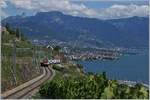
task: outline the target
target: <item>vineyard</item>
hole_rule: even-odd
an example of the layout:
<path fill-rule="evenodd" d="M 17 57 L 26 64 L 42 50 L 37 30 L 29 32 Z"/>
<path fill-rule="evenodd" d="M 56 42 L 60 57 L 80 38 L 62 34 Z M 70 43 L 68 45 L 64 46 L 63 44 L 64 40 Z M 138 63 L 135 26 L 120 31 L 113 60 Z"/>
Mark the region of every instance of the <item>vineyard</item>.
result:
<path fill-rule="evenodd" d="M 144 87 L 140 84 L 136 84 L 134 87 L 130 87 L 124 84 L 120 84 L 115 80 L 108 80 L 106 76 L 106 74 L 105 72 L 101 74 L 95 74 L 97 75 L 92 74 L 88 74 L 85 76 L 78 78 L 74 78 L 70 77 L 64 78 L 57 80 L 53 80 L 46 83 L 41 87 L 39 92 L 41 97 L 41 98 L 48 99 L 123 99 L 148 99 L 149 91 Z"/>
<path fill-rule="evenodd" d="M 11 29 L 7 24 L 5 28 L 4 26 L 2 29 L 2 36 L 1 53 L 1 59 L 2 63 L 1 72 L 2 92 L 13 88 L 41 74 L 38 61 L 40 61 L 39 60 L 35 51 L 35 48 L 38 48 L 29 42 L 23 35 L 23 33 L 21 33 L 19 29 Z"/>

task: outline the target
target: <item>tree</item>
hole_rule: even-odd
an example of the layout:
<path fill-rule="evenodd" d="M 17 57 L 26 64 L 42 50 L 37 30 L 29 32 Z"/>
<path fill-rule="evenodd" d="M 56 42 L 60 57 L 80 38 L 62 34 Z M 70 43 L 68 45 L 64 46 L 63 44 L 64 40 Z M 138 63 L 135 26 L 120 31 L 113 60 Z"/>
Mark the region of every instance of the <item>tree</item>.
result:
<path fill-rule="evenodd" d="M 134 87 L 130 87 L 127 85 L 122 84 L 118 84 L 118 81 L 113 80 L 109 80 L 104 78 L 105 74 L 96 74 L 91 75 L 87 75 L 83 77 L 77 78 L 69 77 L 56 80 L 58 79 L 56 79 L 49 82 L 48 82 L 41 87 L 39 92 L 42 97 L 52 99 L 101 99 L 99 98 L 104 99 L 137 99 L 135 98 L 147 99 L 149 91 L 146 90 L 143 86 L 137 85 Z"/>
<path fill-rule="evenodd" d="M 16 37 L 19 38 L 20 38 L 20 32 L 19 28 L 16 28 Z"/>
<path fill-rule="evenodd" d="M 106 72 L 103 72 L 102 74 L 104 79 L 106 79 Z"/>
<path fill-rule="evenodd" d="M 7 31 L 10 31 L 11 30 L 10 27 L 9 23 L 6 23 L 5 28 L 6 26 Z"/>
<path fill-rule="evenodd" d="M 54 51 L 55 51 L 59 52 L 61 48 L 60 46 L 56 46 L 54 47 Z"/>
<path fill-rule="evenodd" d="M 117 98 L 122 99 L 120 98 L 129 99 L 130 97 L 130 89 L 127 85 L 123 84 L 119 84 L 121 85 L 118 85 L 115 93 L 116 97 Z"/>
<path fill-rule="evenodd" d="M 113 99 L 115 96 L 113 92 L 113 88 L 109 86 L 108 87 L 107 86 L 101 96 L 102 99 Z"/>
<path fill-rule="evenodd" d="M 148 93 L 146 88 L 141 84 L 136 84 L 134 88 L 133 87 L 133 92 L 132 92 L 136 97 L 141 99 L 144 98 L 144 99 L 148 98 Z"/>
<path fill-rule="evenodd" d="M 10 24 L 9 26 L 9 22 L 8 24 L 7 22 L 5 26 L 7 31 L 11 34 L 15 34 L 15 31 L 11 29 Z"/>

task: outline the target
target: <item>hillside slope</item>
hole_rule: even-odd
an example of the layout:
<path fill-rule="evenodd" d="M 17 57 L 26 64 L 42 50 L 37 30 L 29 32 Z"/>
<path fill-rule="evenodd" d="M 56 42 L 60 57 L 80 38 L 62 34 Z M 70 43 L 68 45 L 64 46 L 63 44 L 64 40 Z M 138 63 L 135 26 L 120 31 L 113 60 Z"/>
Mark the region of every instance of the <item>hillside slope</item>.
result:
<path fill-rule="evenodd" d="M 35 64 L 33 59 L 34 59 L 33 55 L 34 53 L 32 49 L 30 48 L 34 48 L 34 45 L 33 45 L 26 39 L 22 36 L 23 37 L 19 39 L 19 38 L 16 31 L 8 29 L 4 27 L 2 27 L 2 35 L 1 54 L 2 54 L 1 57 L 2 64 L 1 71 L 1 88 L 3 93 L 5 91 L 11 89 L 39 75 L 40 75 L 40 71 L 38 66 Z M 15 42 L 12 41 L 16 40 L 15 41 Z M 16 46 L 13 45 L 17 44 L 16 45 Z"/>

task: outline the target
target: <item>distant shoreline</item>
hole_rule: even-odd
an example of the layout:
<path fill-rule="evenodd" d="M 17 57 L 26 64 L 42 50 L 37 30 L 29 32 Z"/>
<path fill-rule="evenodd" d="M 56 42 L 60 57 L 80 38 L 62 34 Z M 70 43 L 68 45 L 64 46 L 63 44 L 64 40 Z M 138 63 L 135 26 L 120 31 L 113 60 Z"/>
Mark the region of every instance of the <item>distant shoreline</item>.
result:
<path fill-rule="evenodd" d="M 149 89 L 149 84 L 143 83 L 144 82 L 139 82 L 127 80 L 116 80 L 121 84 L 125 84 L 132 87 L 133 86 L 139 83 L 143 85 L 144 86 Z"/>

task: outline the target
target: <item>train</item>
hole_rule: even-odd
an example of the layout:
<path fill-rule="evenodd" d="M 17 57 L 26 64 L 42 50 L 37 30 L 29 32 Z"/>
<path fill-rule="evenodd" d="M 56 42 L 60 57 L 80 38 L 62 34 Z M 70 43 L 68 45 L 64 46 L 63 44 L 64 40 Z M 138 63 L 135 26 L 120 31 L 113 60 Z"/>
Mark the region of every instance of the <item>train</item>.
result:
<path fill-rule="evenodd" d="M 60 59 L 49 59 L 51 60 L 47 59 L 44 59 L 41 63 L 42 68 L 43 67 L 47 67 L 52 64 L 59 64 L 61 62 Z"/>

